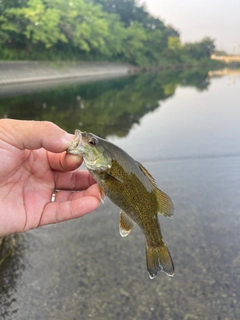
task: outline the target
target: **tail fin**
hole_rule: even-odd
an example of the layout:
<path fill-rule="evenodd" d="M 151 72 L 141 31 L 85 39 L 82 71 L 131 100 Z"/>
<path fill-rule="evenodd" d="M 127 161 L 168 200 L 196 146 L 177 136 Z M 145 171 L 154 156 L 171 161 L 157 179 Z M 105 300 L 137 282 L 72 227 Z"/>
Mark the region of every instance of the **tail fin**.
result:
<path fill-rule="evenodd" d="M 161 245 L 157 246 L 158 247 L 153 247 L 146 245 L 146 256 L 147 268 L 149 273 L 149 277 L 152 279 L 156 276 L 159 270 L 160 270 L 166 273 L 167 275 L 172 276 L 174 275 L 174 267 L 172 259 L 170 254 L 166 245 L 162 241 Z"/>

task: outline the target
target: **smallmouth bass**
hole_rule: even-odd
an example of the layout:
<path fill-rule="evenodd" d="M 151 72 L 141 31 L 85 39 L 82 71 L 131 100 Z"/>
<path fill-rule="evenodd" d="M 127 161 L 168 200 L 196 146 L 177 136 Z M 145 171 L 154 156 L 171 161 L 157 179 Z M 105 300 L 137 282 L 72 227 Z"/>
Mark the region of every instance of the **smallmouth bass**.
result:
<path fill-rule="evenodd" d="M 75 137 L 67 151 L 71 154 L 82 156 L 88 170 L 98 184 L 101 198 L 106 194 L 120 209 L 120 222 L 119 227 L 121 236 L 125 237 L 130 233 L 135 224 L 138 224 L 145 236 L 146 240 L 146 260 L 148 272 L 151 279 L 155 277 L 160 269 L 170 276 L 174 275 L 174 267 L 171 256 L 163 240 L 158 219 L 158 212 L 166 217 L 172 217 L 174 210 L 174 206 L 168 195 L 158 189 L 154 179 L 142 165 L 117 146 L 91 133 L 75 130 Z"/>

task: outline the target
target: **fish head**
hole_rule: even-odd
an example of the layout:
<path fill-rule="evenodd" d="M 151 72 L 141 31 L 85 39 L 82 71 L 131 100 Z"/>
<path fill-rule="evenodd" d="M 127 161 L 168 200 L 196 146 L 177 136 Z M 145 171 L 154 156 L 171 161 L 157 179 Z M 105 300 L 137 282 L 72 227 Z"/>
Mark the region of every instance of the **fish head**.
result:
<path fill-rule="evenodd" d="M 79 130 L 75 130 L 75 136 L 70 146 L 66 152 L 74 155 L 83 156 L 86 167 L 90 170 L 97 171 L 104 171 L 112 167 L 112 158 L 110 154 L 106 148 L 104 144 L 106 141 L 95 135 L 91 133 L 87 132 L 82 132 Z"/>

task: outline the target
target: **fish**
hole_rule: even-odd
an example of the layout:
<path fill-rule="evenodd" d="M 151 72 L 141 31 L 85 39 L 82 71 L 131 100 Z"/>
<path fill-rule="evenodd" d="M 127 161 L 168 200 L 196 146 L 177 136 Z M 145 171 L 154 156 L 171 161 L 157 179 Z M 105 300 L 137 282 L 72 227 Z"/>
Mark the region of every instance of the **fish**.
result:
<path fill-rule="evenodd" d="M 164 272 L 169 276 L 174 276 L 174 265 L 169 251 L 163 239 L 158 218 L 158 212 L 166 217 L 171 217 L 174 212 L 174 205 L 170 197 L 158 188 L 154 179 L 144 166 L 140 163 L 136 161 L 126 152 L 114 144 L 91 133 L 79 130 L 75 130 L 75 136 L 70 146 L 67 150 L 67 153 L 77 155 L 83 157 L 86 167 L 97 183 L 101 200 L 106 196 L 116 205 L 120 208 L 120 215 L 119 230 L 122 237 L 129 235 L 131 231 L 136 224 L 139 226 L 146 238 L 146 263 L 149 276 L 152 280 L 157 275 L 160 270 Z"/>

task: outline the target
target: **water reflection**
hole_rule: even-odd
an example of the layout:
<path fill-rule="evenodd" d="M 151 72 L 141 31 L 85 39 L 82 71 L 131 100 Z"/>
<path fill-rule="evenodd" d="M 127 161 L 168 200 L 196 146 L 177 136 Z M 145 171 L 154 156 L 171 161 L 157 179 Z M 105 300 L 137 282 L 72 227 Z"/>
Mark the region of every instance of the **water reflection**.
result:
<path fill-rule="evenodd" d="M 153 282 L 148 279 L 145 263 L 144 240 L 141 232 L 137 227 L 127 239 L 121 239 L 118 233 L 118 209 L 108 201 L 94 212 L 78 220 L 34 230 L 24 234 L 23 240 L 12 259 L 8 258 L 0 268 L 0 317 L 5 320 L 46 319 L 96 319 L 100 320 L 117 319 L 162 319 L 240 319 L 239 304 L 240 269 L 239 250 L 239 208 L 240 204 L 239 151 L 240 130 L 239 123 L 239 83 L 234 87 L 227 86 L 227 78 L 210 80 L 206 71 L 186 71 L 174 73 L 150 74 L 86 85 L 61 86 L 48 91 L 0 100 L 0 114 L 13 118 L 51 120 L 72 133 L 78 126 L 102 136 L 114 136 L 115 142 L 144 164 L 154 177 L 159 187 L 172 197 L 176 208 L 176 213 L 172 221 L 160 217 L 163 234 L 173 257 L 176 268 L 175 276 L 170 279 L 161 273 Z"/>
<path fill-rule="evenodd" d="M 60 86 L 50 90 L 38 93 L 4 99 L 0 100 L 0 116 L 12 118 L 23 119 L 50 120 L 70 132 L 79 127 L 92 132 L 103 137 L 110 135 L 126 136 L 133 125 L 138 122 L 143 116 L 159 107 L 159 102 L 173 96 L 178 85 L 195 87 L 200 91 L 207 89 L 209 85 L 208 72 L 196 70 L 173 72 L 164 72 L 152 74 L 145 74 L 116 80 L 106 81 L 84 85 Z"/>

